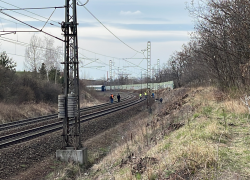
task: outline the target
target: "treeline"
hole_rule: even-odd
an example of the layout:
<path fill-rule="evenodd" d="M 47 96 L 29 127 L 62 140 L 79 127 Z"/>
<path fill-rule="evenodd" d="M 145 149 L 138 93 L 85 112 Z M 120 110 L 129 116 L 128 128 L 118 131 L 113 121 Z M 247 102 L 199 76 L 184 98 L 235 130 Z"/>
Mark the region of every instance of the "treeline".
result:
<path fill-rule="evenodd" d="M 158 77 L 159 78 L 167 80 L 174 79 L 175 85 L 177 87 L 189 85 L 193 83 L 198 84 L 206 84 L 211 83 L 218 86 L 223 90 L 236 89 L 241 89 L 248 90 L 250 82 L 250 74 L 249 70 L 250 64 L 250 4 L 250 0 L 197 0 L 192 2 L 187 6 L 196 23 L 195 28 L 195 32 L 191 34 L 191 39 L 189 43 L 183 46 L 182 50 L 174 53 L 171 57 L 167 66 L 163 69 Z"/>
<path fill-rule="evenodd" d="M 62 84 L 63 80 L 61 76 L 57 75 L 57 81 L 60 84 L 55 84 L 55 78 L 54 80 L 55 75 L 53 74 L 58 72 L 52 70 L 47 73 L 45 69 L 44 65 L 42 65 L 38 72 L 32 71 L 34 72 L 25 72 L 17 73 L 15 69 L 16 63 L 10 58 L 9 58 L 5 52 L 2 52 L 0 56 L 0 101 L 3 102 L 16 103 L 31 102 L 49 102 L 56 103 L 58 94 L 60 94 L 62 90 Z M 52 76 L 48 82 L 47 78 L 47 74 Z"/>

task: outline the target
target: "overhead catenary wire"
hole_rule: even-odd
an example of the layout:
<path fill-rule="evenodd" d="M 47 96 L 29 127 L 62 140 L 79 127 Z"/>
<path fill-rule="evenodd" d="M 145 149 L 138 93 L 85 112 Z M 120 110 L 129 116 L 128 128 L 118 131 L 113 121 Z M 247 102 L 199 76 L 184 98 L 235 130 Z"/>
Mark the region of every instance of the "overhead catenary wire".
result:
<path fill-rule="evenodd" d="M 46 17 L 40 15 L 30 11 L 26 10 L 23 10 L 37 16 L 42 18 L 47 19 Z M 0 0 L 0 2 L 2 2 L 11 6 L 18 8 L 21 8 L 17 6 L 10 3 L 6 2 L 2 0 Z M 52 20 L 50 20 L 56 23 L 60 24 L 62 23 Z M 51 24 L 52 25 L 56 26 L 57 25 Z M 43 20 L 38 20 L 41 21 Z M 14 10 L 13 12 L 15 12 Z M 18 13 L 17 11 L 16 13 Z M 59 27 L 58 25 L 57 27 Z"/>
<path fill-rule="evenodd" d="M 7 41 L 5 42 L 13 43 L 19 45 L 24 46 L 26 47 L 30 45 L 29 43 L 25 43 L 25 42 L 18 41 L 3 37 L 0 37 L 0 40 Z M 84 66 L 88 65 L 92 63 L 96 63 L 100 62 L 98 63 L 102 64 L 106 66 L 109 66 L 109 64 L 102 61 L 100 59 L 94 58 L 96 60 L 92 60 L 86 56 L 79 52 L 79 54 L 83 56 L 83 57 L 87 57 L 84 59 L 91 61 L 90 63 L 84 65 Z M 52 50 L 44 47 L 43 47 L 38 47 L 38 48 L 46 50 Z M 126 60 L 121 58 L 120 58 L 118 59 L 123 60 L 129 63 L 132 63 Z M 133 71 L 127 70 L 130 72 L 134 73 Z M 18 55 L 19 56 L 25 57 L 26 56 Z M 117 68 L 119 67 L 117 66 L 113 66 Z M 143 69 L 145 68 L 139 67 Z M 93 53 L 95 52 L 90 51 Z"/>
<path fill-rule="evenodd" d="M 16 45 L 18 45 L 26 47 L 30 45 L 29 43 L 21 42 L 22 41 L 17 41 L 12 39 L 1 37 L 0 36 L 0 40 L 15 44 Z M 53 50 L 51 49 L 39 46 L 35 46 L 38 48 L 44 50 Z M 80 52 L 79 54 L 87 58 L 83 58 L 86 59 L 90 61 L 92 61 L 91 63 L 93 63 L 93 61 L 94 60 L 92 60 L 86 56 L 81 54 Z M 11 55 L 15 55 L 25 57 L 25 56 L 14 54 Z M 106 64 L 104 63 L 100 61 L 101 64 Z M 82 58 L 80 57 L 79 57 L 80 59 Z"/>
<path fill-rule="evenodd" d="M 18 21 L 31 27 L 37 30 L 45 33 L 46 34 L 58 39 L 62 41 L 65 41 L 59 38 L 49 34 L 41 30 L 43 29 L 43 28 L 40 30 L 30 25 L 28 25 L 28 24 L 16 19 L 13 17 L 11 18 L 13 18 Z M 145 69 L 141 67 L 137 65 L 136 65 L 133 63 L 129 62 L 130 61 L 123 59 L 126 61 L 130 63 L 131 64 L 132 64 L 138 67 L 139 68 Z M 117 59 L 121 59 L 120 58 L 108 56 L 100 54 L 98 55 L 100 55 L 113 58 Z M 108 30 L 116 37 L 120 40 L 116 35 L 115 35 L 108 29 L 103 25 L 107 30 Z M 136 53 L 133 57 L 138 53 L 142 53 L 140 52 L 135 50 L 136 52 Z M 11 17 L 12 16 L 5 14 L 7 13 L 5 13 L 1 12 L 6 15 Z M 122 42 L 126 45 L 128 46 L 127 44 L 122 41 L 120 42 Z M 94 15 L 93 16 L 99 21 Z M 46 23 L 47 23 L 49 19 L 47 21 L 45 24 L 46 26 Z M 95 52 L 89 51 L 90 52 L 94 53 Z M 94 54 L 99 54 L 97 53 L 96 53 Z M 91 13 L 90 10 L 89 12 Z M 131 48 L 130 45 L 129 47 Z M 3 0 L 0 0 L 1 1 Z"/>
<path fill-rule="evenodd" d="M 54 13 L 56 9 L 56 7 L 50 16 L 47 20 L 45 24 L 44 25 L 41 30 L 44 28 L 51 17 Z"/>
<path fill-rule="evenodd" d="M 82 49 L 96 54 L 97 54 L 107 57 L 109 57 L 117 59 L 122 59 L 120 58 L 108 56 L 102 54 L 96 53 L 95 52 L 84 49 Z M 19 20 L 18 21 L 27 25 L 31 27 L 31 26 L 26 23 L 23 22 Z M 39 33 L 40 31 L 45 33 L 45 34 L 47 33 L 43 31 L 36 28 L 34 28 L 38 30 Z M 133 57 L 139 52 L 137 50 L 136 53 Z M 135 66 L 138 66 L 138 67 L 143 69 L 143 68 L 139 66 L 137 65 Z M 59 40 L 63 41 L 65 40 L 63 40 L 59 38 Z M 126 60 L 124 61 L 126 61 L 130 63 L 132 62 L 130 62 Z M 6 15 L 8 14 L 1 12 Z M 53 37 L 58 38 L 58 37 L 53 36 Z M 132 63 L 134 66 L 135 64 Z M 46 34 L 49 35 L 51 34 Z M 1 1 L 3 0 L 0 0 Z"/>
<path fill-rule="evenodd" d="M 23 46 L 28 46 L 31 44 L 23 42 L 14 40 L 8 38 L 0 37 L 1 40 L 12 43 Z M 93 60 L 90 60 L 87 56 L 83 55 L 80 53 L 78 53 L 85 57 L 87 58 L 85 59 L 92 61 L 91 63 L 87 63 L 89 64 L 93 63 Z M 98 61 L 102 64 L 103 64 L 107 66 L 108 66 L 110 65 L 99 60 L 96 61 Z M 119 59 L 129 62 L 127 63 L 131 63 L 132 62 L 130 62 L 125 59 L 120 58 L 116 58 L 114 59 Z M 41 47 L 37 47 L 39 48 L 47 50 L 47 48 Z M 87 49 L 79 48 L 85 50 Z M 92 53 L 95 53 L 91 51 L 89 51 Z M 24 57 L 26 56 L 18 55 Z M 136 65 L 132 63 L 132 64 L 136 66 L 138 65 Z M 145 68 L 139 67 L 140 68 L 144 69 Z M 131 72 L 133 71 L 128 70 Z M 116 67 L 118 66 L 113 66 Z"/>
<path fill-rule="evenodd" d="M 130 62 L 131 61 L 126 60 L 126 58 L 121 58 L 109 56 L 94 52 L 86 49 L 80 48 L 78 48 L 92 53 L 106 57 L 117 59 L 120 59 L 125 61 L 138 67 L 138 68 L 145 69 L 141 67 L 140 66 Z M 133 57 L 136 55 L 132 56 Z"/>
<path fill-rule="evenodd" d="M 35 8 L 25 8 L 11 9 L 0 9 L 0 11 L 3 10 L 11 10 L 9 11 L 18 10 L 22 10 L 33 9 L 37 10 L 42 9 L 50 9 L 54 8 L 52 9 L 56 8 L 54 9 L 61 8 L 65 8 L 65 6 L 59 6 L 57 7 L 49 7 Z"/>
<path fill-rule="evenodd" d="M 3 30 L 4 31 L 3 23 L 2 22 L 1 17 L 0 20 Z"/>
<path fill-rule="evenodd" d="M 88 9 L 84 7 L 96 20 L 100 23 L 113 35 L 120 41 L 131 49 L 135 51 L 136 51 L 136 53 L 133 57 L 137 55 L 137 53 L 142 53 L 138 51 L 137 51 L 128 45 L 124 42 L 111 31 L 94 16 Z M 60 24 L 62 23 L 60 23 L 46 18 L 35 13 L 29 11 L 26 9 L 35 9 L 33 8 L 20 8 L 18 9 L 7 9 L 10 10 L 24 10 L 28 12 L 43 18 L 47 20 L 45 24 L 46 25 L 48 21 L 52 21 L 57 23 Z M 117 59 L 121 59 L 140 68 L 145 69 L 139 66 L 142 63 L 139 63 L 139 65 L 136 65 L 132 63 L 125 59 L 121 58 L 112 57 L 113 58 Z M 63 40 L 59 38 L 49 34 L 41 30 L 37 31 L 38 32 L 42 32 L 46 34 L 56 38 L 62 41 L 63 41 Z M 42 21 L 42 20 L 37 19 L 33 17 L 28 16 L 21 13 L 23 15 L 37 20 Z M 13 6 L 16 7 L 18 6 L 16 6 L 1 0 L 0 1 Z M 112 56 L 110 56 L 103 55 L 101 56 L 110 57 Z M 46 7 L 49 8 L 56 8 L 54 7 Z M 13 11 L 13 12 L 18 13 L 18 12 Z M 29 26 L 27 23 L 25 24 Z M 49 23 L 52 25 L 55 25 L 53 24 Z M 36 27 L 31 27 L 34 28 Z M 62 6 L 61 8 L 63 8 Z M 41 7 L 40 9 L 42 9 Z M 7 10 L 6 8 L 5 10 Z M 20 20 L 19 22 L 21 22 Z M 44 20 L 43 22 L 45 22 Z M 22 23 L 21 25 L 23 25 Z M 88 51 L 87 49 L 86 51 Z M 102 54 L 98 54 L 100 55 Z"/>
<path fill-rule="evenodd" d="M 91 15 L 92 16 L 107 30 L 115 37 L 121 42 L 129 48 L 138 53 L 142 53 L 141 52 L 136 50 L 127 44 L 123 41 L 110 30 L 96 17 L 93 13 L 84 6 L 83 6 L 83 3 L 79 0 L 78 0 L 82 5 L 81 7 L 84 7 Z"/>
<path fill-rule="evenodd" d="M 10 22 L 24 26 L 23 24 L 15 22 L 16 21 L 12 21 L 8 19 L 1 17 L 0 18 L 1 19 L 2 19 Z"/>
<path fill-rule="evenodd" d="M 19 12 L 13 11 L 12 12 L 25 16 L 38 21 L 46 23 L 44 22 L 47 22 L 40 19 L 27 15 Z M 61 27 L 60 26 L 52 24 L 51 22 L 50 24 L 57 27 Z M 1 6 L 0 6 L 0 7 L 4 8 Z M 47 21 L 47 18 L 46 19 Z"/>
<path fill-rule="evenodd" d="M 55 38 L 59 40 L 64 42 L 65 41 L 55 36 L 44 31 L 37 28 L 22 21 L 8 14 L 1 11 L 0 12 L 0 13 L 5 14 L 5 15 L 10 17 L 28 26 L 41 32 L 43 32 L 43 33 Z"/>

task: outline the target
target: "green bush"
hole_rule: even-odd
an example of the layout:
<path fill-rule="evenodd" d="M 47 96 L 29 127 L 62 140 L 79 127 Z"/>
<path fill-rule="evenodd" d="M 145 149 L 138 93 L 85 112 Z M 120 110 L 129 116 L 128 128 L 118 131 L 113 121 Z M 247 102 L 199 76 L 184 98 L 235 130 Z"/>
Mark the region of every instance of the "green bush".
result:
<path fill-rule="evenodd" d="M 18 75 L 13 71 L 0 67 L 0 101 L 14 103 L 20 103 L 32 101 L 35 102 L 48 102 L 57 103 L 57 98 L 58 96 L 61 92 L 61 84 L 56 84 L 40 79 L 38 75 L 33 75 L 37 73 L 29 73 L 31 72 L 26 73 L 22 73 L 22 75 Z"/>

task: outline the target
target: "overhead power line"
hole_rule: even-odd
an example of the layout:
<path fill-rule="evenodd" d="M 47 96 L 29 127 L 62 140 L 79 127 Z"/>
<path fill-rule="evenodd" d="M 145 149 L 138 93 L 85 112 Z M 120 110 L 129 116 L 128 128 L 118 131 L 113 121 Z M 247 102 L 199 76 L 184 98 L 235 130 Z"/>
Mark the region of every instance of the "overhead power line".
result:
<path fill-rule="evenodd" d="M 15 19 L 15 20 L 20 22 L 32 28 L 37 30 L 39 32 L 43 32 L 43 33 L 55 38 L 59 40 L 64 42 L 64 40 L 62 40 L 62 39 L 55 36 L 44 31 L 39 29 L 24 22 L 8 14 L 1 11 L 2 14 L 6 14 L 5 15 L 10 17 L 11 18 Z M 5 32 L 7 32 L 6 30 Z"/>
<path fill-rule="evenodd" d="M 138 53 L 142 53 L 141 52 L 136 50 L 127 44 L 123 41 L 110 30 L 99 20 L 96 16 L 92 13 L 84 6 L 83 6 L 83 2 L 82 4 L 80 0 L 77 0 L 81 3 L 82 7 L 83 7 L 96 19 L 100 24 L 114 36 L 121 42 L 129 48 Z"/>
<path fill-rule="evenodd" d="M 60 6 L 56 7 L 49 7 L 35 8 L 25 8 L 11 9 L 0 9 L 1 10 L 12 10 L 10 11 L 17 10 L 21 10 L 34 9 L 38 10 L 41 9 L 54 9 L 61 8 L 65 8 L 65 6 Z"/>
<path fill-rule="evenodd" d="M 17 41 L 9 38 L 1 37 L 0 36 L 0 40 L 11 43 L 13 43 L 13 44 L 21 46 L 26 47 L 30 45 L 31 44 L 20 41 Z M 86 56 L 80 53 L 78 54 L 82 55 L 86 59 L 90 61 L 92 61 L 92 63 L 97 61 L 96 59 L 96 61 L 92 60 Z M 53 49 L 43 47 L 35 46 L 38 48 L 44 50 L 51 50 Z M 102 64 L 107 65 L 109 64 L 106 64 L 103 62 L 99 60 L 97 60 Z M 25 57 L 25 56 L 14 54 L 11 55 L 15 55 Z"/>
<path fill-rule="evenodd" d="M 47 22 L 42 20 L 41 20 L 37 18 L 24 14 L 19 12 L 13 11 L 11 9 L 12 12 L 25 16 L 38 21 L 43 22 Z M 61 26 L 50 23 L 52 25 L 58 27 L 59 27 Z M 3 8 L 1 5 L 0 7 Z M 46 20 L 48 19 L 47 17 Z M 0 0 L 0 1 L 1 1 L 2 0 Z M 44 18 L 45 18 L 45 17 L 44 16 Z"/>
<path fill-rule="evenodd" d="M 21 46 L 25 46 L 25 47 L 30 45 L 31 44 L 20 41 L 13 40 L 8 38 L 0 37 L 0 40 L 2 40 L 7 42 L 16 44 Z M 79 51 L 80 56 L 81 54 L 82 56 L 88 58 L 86 59 L 92 62 L 88 64 L 90 64 L 95 62 L 96 64 L 99 60 L 99 64 L 100 63 L 104 65 L 108 66 L 110 65 L 106 63 L 100 60 L 101 59 L 95 60 L 91 60 L 86 56 L 82 54 Z M 112 57 L 112 58 L 117 59 L 123 60 L 127 62 L 128 63 L 129 63 L 138 68 L 145 70 L 145 69 L 127 60 L 123 58 Z M 107 56 L 93 52 L 94 51 L 90 51 L 82 48 L 78 48 L 95 54 L 101 55 L 106 57 L 110 57 L 112 56 Z M 42 47 L 38 47 L 41 49 L 47 50 L 51 50 L 50 49 Z M 117 67 L 116 65 L 115 67 Z"/>
<path fill-rule="evenodd" d="M 16 24 L 23 25 L 23 24 L 15 22 L 16 21 L 11 21 L 11 20 L 0 17 L 0 19 L 2 19 Z"/>
<path fill-rule="evenodd" d="M 47 18 L 38 14 L 32 12 L 27 10 L 23 10 L 25 11 L 32 14 L 45 19 L 47 20 Z M 20 9 L 21 8 L 17 6 L 10 3 L 6 2 L 2 0 L 0 0 L 2 2 L 9 5 Z M 45 21 L 37 19 L 33 17 L 26 15 L 25 15 L 21 13 L 18 14 L 21 14 L 28 17 L 35 19 L 40 21 L 45 22 Z M 58 24 L 61 24 L 61 22 L 57 22 L 57 21 L 52 20 L 50 21 L 54 22 Z M 61 26 L 58 26 L 54 24 L 53 25 L 52 23 L 50 24 L 55 26 L 59 27 Z M 19 13 L 14 11 L 12 12 Z M 2 8 L 4 8 L 3 6 Z"/>
<path fill-rule="evenodd" d="M 144 68 L 140 67 L 140 66 L 133 63 L 127 60 L 128 59 L 120 58 L 116 57 L 108 56 L 98 53 L 96 53 L 92 51 L 81 48 L 78 48 L 92 53 L 106 57 L 117 59 L 120 59 L 125 61 L 137 67 L 146 70 Z M 133 58 L 135 56 L 134 54 Z"/>

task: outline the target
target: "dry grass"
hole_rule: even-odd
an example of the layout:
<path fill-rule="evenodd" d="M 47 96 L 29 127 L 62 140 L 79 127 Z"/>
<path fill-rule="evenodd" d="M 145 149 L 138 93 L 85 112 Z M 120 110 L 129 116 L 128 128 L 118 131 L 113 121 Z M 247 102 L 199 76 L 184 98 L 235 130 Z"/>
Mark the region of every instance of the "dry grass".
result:
<path fill-rule="evenodd" d="M 173 115 L 170 115 L 160 118 L 155 114 L 142 118 L 140 114 L 129 123 L 129 128 L 125 129 L 119 129 L 119 134 L 113 146 L 108 147 L 107 155 L 104 158 L 97 162 L 87 171 L 80 169 L 82 172 L 78 179 L 97 179 L 95 180 L 112 179 L 120 180 L 129 179 L 211 179 L 250 179 L 250 155 L 249 146 L 250 142 L 249 127 L 249 118 L 246 114 L 248 111 L 240 101 L 235 99 L 233 100 L 228 99 L 218 102 L 213 93 L 215 89 L 210 87 L 206 88 L 199 87 L 199 88 L 191 90 L 184 106 L 179 109 L 174 111 Z M 156 105 L 155 108 L 158 108 L 157 113 L 164 111 L 167 101 L 178 97 L 176 92 L 163 92 L 166 104 L 162 106 Z M 169 131 L 169 121 L 174 118 L 174 123 L 186 123 L 179 129 Z M 181 113 L 186 106 L 190 106 L 192 110 L 186 117 Z M 157 163 L 153 163 L 149 161 L 143 163 L 142 159 L 156 158 Z M 92 153 L 89 158 L 99 158 L 99 153 Z M 140 162 L 143 167 L 138 169 Z M 98 138 L 106 136 L 102 134 Z M 62 179 L 66 176 L 60 176 Z M 62 170 L 62 174 L 66 170 Z"/>
<path fill-rule="evenodd" d="M 19 104 L 20 105 L 12 104 L 8 104 L 0 102 L 0 124 L 19 120 L 35 117 L 47 115 L 57 113 L 58 109 L 57 104 L 37 103 L 32 103 L 34 102 Z M 95 98 L 91 96 L 88 92 L 84 92 L 84 98 L 82 95 L 80 103 L 81 101 L 80 107 L 82 108 L 96 105 L 101 104 L 101 102 Z M 105 98 L 95 93 L 95 97 L 102 100 Z M 104 97 L 108 99 L 108 96 Z"/>
<path fill-rule="evenodd" d="M 0 123 L 5 123 L 19 120 L 33 117 L 46 115 L 54 113 L 58 112 L 57 111 L 57 105 L 55 104 L 53 105 L 42 103 L 37 104 L 33 103 L 28 103 L 19 105 L 9 104 L 0 103 Z"/>

